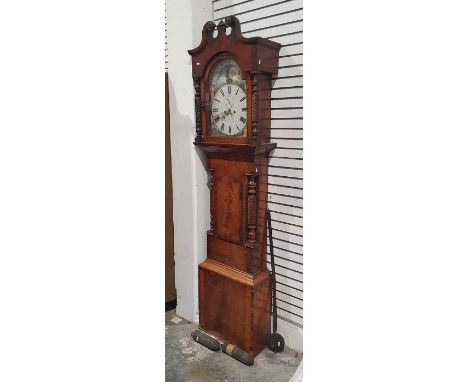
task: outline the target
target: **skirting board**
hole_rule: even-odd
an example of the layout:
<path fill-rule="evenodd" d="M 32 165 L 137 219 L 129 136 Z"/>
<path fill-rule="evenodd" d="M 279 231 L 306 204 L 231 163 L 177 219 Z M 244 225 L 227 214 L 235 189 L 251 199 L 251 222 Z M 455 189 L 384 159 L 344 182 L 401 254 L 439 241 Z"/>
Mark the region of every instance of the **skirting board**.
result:
<path fill-rule="evenodd" d="M 290 348 L 298 352 L 303 353 L 303 328 L 291 323 L 284 320 L 278 317 L 277 324 L 277 332 L 282 335 L 285 341 L 285 345 Z"/>

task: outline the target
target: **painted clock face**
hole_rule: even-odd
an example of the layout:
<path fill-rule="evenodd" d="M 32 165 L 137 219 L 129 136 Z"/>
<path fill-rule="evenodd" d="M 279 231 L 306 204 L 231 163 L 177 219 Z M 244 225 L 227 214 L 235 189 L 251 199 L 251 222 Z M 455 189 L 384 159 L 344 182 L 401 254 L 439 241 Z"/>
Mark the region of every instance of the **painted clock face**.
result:
<path fill-rule="evenodd" d="M 241 72 L 239 67 L 233 59 L 225 59 L 218 62 L 212 70 L 209 80 L 209 118 L 210 124 L 209 129 L 209 134 L 215 136 L 238 137 L 245 137 L 247 134 L 247 120 L 245 82 L 242 78 Z"/>

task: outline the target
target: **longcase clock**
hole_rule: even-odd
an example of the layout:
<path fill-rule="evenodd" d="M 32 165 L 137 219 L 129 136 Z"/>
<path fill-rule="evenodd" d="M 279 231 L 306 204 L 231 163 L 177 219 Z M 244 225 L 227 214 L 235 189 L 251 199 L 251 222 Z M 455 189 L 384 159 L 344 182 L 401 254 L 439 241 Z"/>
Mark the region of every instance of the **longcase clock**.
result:
<path fill-rule="evenodd" d="M 238 19 L 230 16 L 216 24 L 210 21 L 204 25 L 201 44 L 188 52 L 192 57 L 192 70 L 195 93 L 196 134 L 194 144 L 206 154 L 210 191 L 210 228 L 207 234 L 207 259 L 199 265 L 199 306 L 200 328 L 223 341 L 234 344 L 255 357 L 264 347 L 266 336 L 270 333 L 271 317 L 270 303 L 271 297 L 271 277 L 265 265 L 267 185 L 269 155 L 276 145 L 270 142 L 270 114 L 271 76 L 277 73 L 279 44 L 260 37 L 247 38 L 242 36 Z"/>

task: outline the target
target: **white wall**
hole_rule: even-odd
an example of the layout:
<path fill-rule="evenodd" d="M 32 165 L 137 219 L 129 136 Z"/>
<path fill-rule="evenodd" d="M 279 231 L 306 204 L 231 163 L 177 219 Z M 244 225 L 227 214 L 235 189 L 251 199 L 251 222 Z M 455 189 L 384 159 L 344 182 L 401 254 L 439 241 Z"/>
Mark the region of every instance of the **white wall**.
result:
<path fill-rule="evenodd" d="M 209 226 L 209 199 L 206 170 L 192 143 L 195 135 L 194 106 L 194 95 L 191 70 L 191 58 L 186 51 L 200 44 L 203 24 L 212 17 L 212 6 L 210 0 L 171 0 L 166 3 L 167 25 L 168 67 L 170 107 L 171 139 L 173 179 L 173 202 L 175 269 L 177 296 L 177 314 L 191 321 L 198 321 L 198 264 L 206 258 L 206 232 Z"/>

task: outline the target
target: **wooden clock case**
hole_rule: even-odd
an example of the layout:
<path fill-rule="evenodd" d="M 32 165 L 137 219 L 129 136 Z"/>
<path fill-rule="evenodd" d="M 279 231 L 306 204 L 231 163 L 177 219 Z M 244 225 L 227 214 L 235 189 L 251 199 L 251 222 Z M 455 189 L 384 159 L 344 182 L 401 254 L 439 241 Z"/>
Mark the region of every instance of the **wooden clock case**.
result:
<path fill-rule="evenodd" d="M 201 44 L 188 52 L 192 57 L 192 70 L 195 93 L 196 134 L 194 144 L 206 154 L 210 191 L 210 228 L 207 234 L 207 259 L 199 265 L 199 306 L 200 328 L 225 342 L 234 344 L 255 357 L 265 346 L 266 336 L 270 333 L 271 319 L 271 277 L 265 265 L 267 186 L 269 154 L 277 144 L 270 143 L 270 114 L 271 76 L 277 73 L 279 44 L 263 38 L 246 38 L 242 36 L 238 19 L 232 15 L 217 25 L 210 21 L 204 25 Z M 237 62 L 246 81 L 247 137 L 209 136 L 209 120 L 207 113 L 208 102 L 207 98 L 208 83 L 211 70 L 218 61 L 225 58 L 232 58 Z M 230 34 L 225 32 L 230 27 Z"/>

